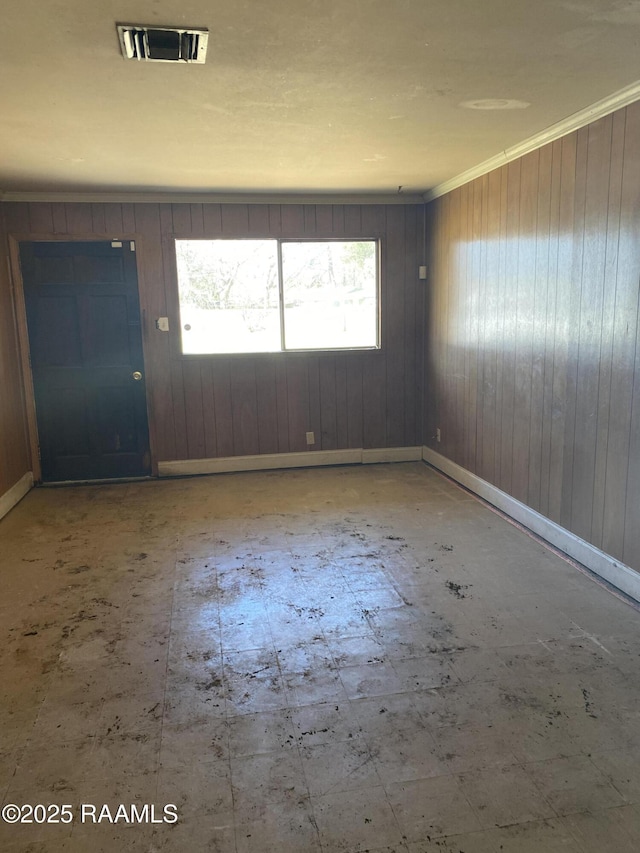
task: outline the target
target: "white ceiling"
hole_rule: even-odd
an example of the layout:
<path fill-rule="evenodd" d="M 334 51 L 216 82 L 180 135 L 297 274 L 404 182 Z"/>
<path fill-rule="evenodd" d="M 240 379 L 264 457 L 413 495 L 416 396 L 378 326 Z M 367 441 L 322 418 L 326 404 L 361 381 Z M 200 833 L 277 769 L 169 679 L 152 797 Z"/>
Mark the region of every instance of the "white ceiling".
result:
<path fill-rule="evenodd" d="M 44 0 L 3 0 L 0 60 L 0 191 L 20 192 L 387 193 L 426 191 L 640 79 L 640 2 L 633 0 L 244 0 Z M 115 22 L 204 27 L 210 31 L 206 66 L 141 63 L 121 58 Z M 460 103 L 480 99 L 513 99 L 531 104 L 528 108 L 505 111 L 470 110 Z"/>

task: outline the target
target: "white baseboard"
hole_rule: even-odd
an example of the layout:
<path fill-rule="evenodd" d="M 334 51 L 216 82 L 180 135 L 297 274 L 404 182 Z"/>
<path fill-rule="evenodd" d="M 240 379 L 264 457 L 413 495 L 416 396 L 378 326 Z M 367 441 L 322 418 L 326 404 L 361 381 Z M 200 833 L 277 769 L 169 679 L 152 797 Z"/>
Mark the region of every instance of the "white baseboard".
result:
<path fill-rule="evenodd" d="M 161 477 L 282 469 L 287 468 L 326 466 L 346 464 L 365 464 L 379 462 L 421 461 L 422 457 L 422 447 L 400 447 L 402 448 L 349 449 L 254 455 L 159 462 L 157 471 Z"/>
<path fill-rule="evenodd" d="M 428 463 L 484 499 L 567 555 L 635 600 L 640 602 L 640 573 L 617 560 L 481 478 L 433 450 L 423 446 L 423 459 Z"/>
<path fill-rule="evenodd" d="M 0 496 L 0 518 L 6 515 L 30 490 L 33 486 L 33 473 L 29 471 L 15 484 L 6 492 Z"/>

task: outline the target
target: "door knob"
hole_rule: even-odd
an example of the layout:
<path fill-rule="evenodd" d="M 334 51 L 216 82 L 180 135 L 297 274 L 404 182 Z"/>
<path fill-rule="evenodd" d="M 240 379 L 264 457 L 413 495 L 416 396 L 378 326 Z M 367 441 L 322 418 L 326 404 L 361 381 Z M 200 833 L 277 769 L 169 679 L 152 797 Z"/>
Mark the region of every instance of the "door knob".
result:
<path fill-rule="evenodd" d="M 133 379 L 137 381 L 143 380 L 142 379 L 142 373 L 139 371 L 134 371 L 132 374 Z"/>

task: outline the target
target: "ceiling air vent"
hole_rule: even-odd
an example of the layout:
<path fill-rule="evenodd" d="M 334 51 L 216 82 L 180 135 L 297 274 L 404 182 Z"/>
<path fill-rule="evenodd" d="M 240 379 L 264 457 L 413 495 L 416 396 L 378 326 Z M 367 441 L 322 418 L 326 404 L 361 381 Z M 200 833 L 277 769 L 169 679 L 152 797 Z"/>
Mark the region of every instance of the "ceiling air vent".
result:
<path fill-rule="evenodd" d="M 204 63 L 206 56 L 208 37 L 208 29 L 191 29 L 117 24 L 122 53 L 125 58 L 142 61 Z"/>

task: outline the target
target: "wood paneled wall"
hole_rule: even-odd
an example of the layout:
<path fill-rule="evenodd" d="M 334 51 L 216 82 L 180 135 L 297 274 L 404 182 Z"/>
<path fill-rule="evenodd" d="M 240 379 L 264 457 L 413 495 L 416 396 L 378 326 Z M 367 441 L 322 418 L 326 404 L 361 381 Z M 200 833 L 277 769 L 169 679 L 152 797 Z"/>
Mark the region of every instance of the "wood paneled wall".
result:
<path fill-rule="evenodd" d="M 428 210 L 431 260 L 428 334 L 426 340 L 428 400 L 425 410 L 425 443 L 628 565 L 640 570 L 640 356 L 638 319 L 640 264 L 640 106 L 639 102 L 532 153 L 434 201 Z M 441 431 L 441 444 L 434 441 L 437 426 Z"/>
<path fill-rule="evenodd" d="M 9 232 L 24 238 L 60 237 L 102 239 L 129 236 L 138 238 L 140 289 L 144 328 L 145 358 L 155 461 L 298 451 L 307 450 L 305 431 L 316 432 L 315 450 L 415 445 L 421 443 L 424 289 L 416 275 L 423 256 L 422 208 L 411 205 L 327 205 L 6 203 L 5 208 Z M 174 237 L 379 237 L 382 241 L 382 347 L 381 351 L 322 354 L 279 354 L 264 356 L 203 356 L 183 358 L 179 353 Z M 159 316 L 169 316 L 172 334 L 158 332 L 153 321 Z"/>
<path fill-rule="evenodd" d="M 28 446 L 26 420 L 13 299 L 8 270 L 8 250 L 4 228 L 4 221 L 0 212 L 0 496 L 17 483 L 24 474 L 31 470 L 30 453 Z"/>

